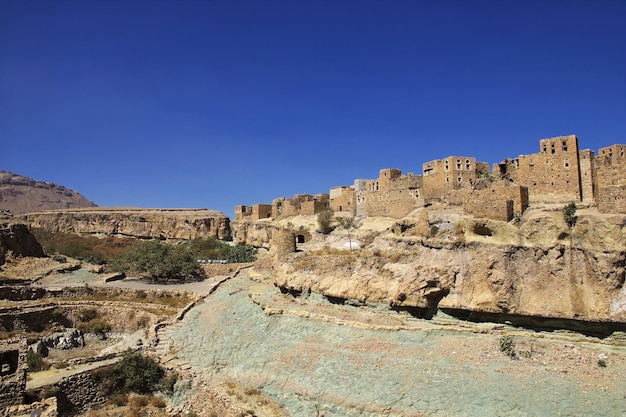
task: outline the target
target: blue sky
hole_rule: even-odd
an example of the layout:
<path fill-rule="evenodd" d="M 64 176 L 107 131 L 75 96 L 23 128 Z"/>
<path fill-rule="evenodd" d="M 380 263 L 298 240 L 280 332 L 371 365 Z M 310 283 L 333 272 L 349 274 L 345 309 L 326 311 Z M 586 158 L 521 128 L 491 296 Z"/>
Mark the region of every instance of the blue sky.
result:
<path fill-rule="evenodd" d="M 73 188 L 100 206 L 197 207 L 220 210 L 232 218 L 235 204 L 271 203 L 273 199 L 301 193 L 327 193 L 331 186 L 351 185 L 355 178 L 375 179 L 380 169 L 390 167 L 421 174 L 422 163 L 452 155 L 471 156 L 491 164 L 509 157 L 539 152 L 539 139 L 576 133 L 581 149 L 594 149 L 626 141 L 626 1 L 343 1 L 258 1 L 8 0 L 0 2 L 0 169 Z"/>

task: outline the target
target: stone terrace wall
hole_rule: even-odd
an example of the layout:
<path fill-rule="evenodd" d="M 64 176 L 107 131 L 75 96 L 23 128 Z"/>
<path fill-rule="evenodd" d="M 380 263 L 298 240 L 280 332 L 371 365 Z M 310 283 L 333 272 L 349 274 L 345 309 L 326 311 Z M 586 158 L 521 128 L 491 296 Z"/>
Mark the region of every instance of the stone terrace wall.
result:
<path fill-rule="evenodd" d="M 57 402 L 57 407 L 59 416 L 70 416 L 84 412 L 89 408 L 93 408 L 106 402 L 106 398 L 101 391 L 98 383 L 92 375 L 93 370 L 79 374 L 73 375 L 60 381 L 53 386 L 58 389 Z"/>

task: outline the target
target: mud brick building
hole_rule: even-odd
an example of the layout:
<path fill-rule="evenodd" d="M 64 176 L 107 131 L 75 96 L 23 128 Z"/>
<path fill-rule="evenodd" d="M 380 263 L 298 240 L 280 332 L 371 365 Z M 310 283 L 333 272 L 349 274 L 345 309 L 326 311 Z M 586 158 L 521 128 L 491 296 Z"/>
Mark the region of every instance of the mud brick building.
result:
<path fill-rule="evenodd" d="M 365 189 L 365 205 L 367 216 L 400 217 L 404 217 L 418 206 L 420 198 L 420 188 L 422 177 L 411 173 L 403 175 L 400 169 L 389 168 L 380 170 L 378 179 L 367 181 Z"/>
<path fill-rule="evenodd" d="M 315 214 L 330 208 L 339 215 L 366 216 L 404 217 L 417 208 L 437 202 L 462 206 L 466 214 L 476 217 L 508 221 L 521 214 L 533 203 L 551 203 L 566 204 L 572 202 L 595 206 L 603 213 L 626 213 L 626 145 L 613 145 L 600 149 L 597 156 L 590 150 L 579 150 L 577 136 L 571 135 L 539 140 L 539 153 L 509 158 L 493 165 L 492 171 L 488 163 L 478 162 L 471 156 L 452 156 L 422 164 L 423 175 L 403 174 L 400 169 L 390 168 L 380 170 L 378 178 L 373 180 L 357 179 L 352 186 L 333 187 L 328 194 L 312 196 L 307 194 L 297 195 L 292 199 L 280 198 L 273 201 L 270 215 L 268 205 L 240 206 L 235 207 L 235 221 L 247 218 L 255 220 L 265 218 L 279 219 L 302 214 Z"/>
<path fill-rule="evenodd" d="M 295 196 L 292 198 L 279 198 L 272 201 L 272 218 L 277 220 L 298 215 L 313 215 L 329 208 L 330 203 L 329 194 L 323 194 L 311 195 L 309 194 L 300 194 Z"/>
<path fill-rule="evenodd" d="M 240 221 L 246 219 L 254 220 L 258 220 L 272 217 L 272 205 L 266 204 L 256 204 L 252 206 L 241 205 L 235 206 L 235 221 Z"/>
<path fill-rule="evenodd" d="M 330 207 L 336 214 L 354 216 L 356 215 L 356 193 L 355 188 L 346 186 L 332 187 L 329 194 L 330 202 Z"/>
<path fill-rule="evenodd" d="M 489 164 L 481 162 L 476 162 L 475 158 L 459 156 L 451 156 L 444 159 L 432 161 L 423 164 L 423 189 L 425 201 L 436 200 L 446 200 L 450 193 L 471 185 L 482 175 L 490 172 Z"/>
<path fill-rule="evenodd" d="M 594 188 L 596 191 L 596 199 L 599 211 L 606 213 L 626 213 L 626 145 L 612 145 L 612 146 L 600 149 L 599 154 L 594 160 L 595 174 Z"/>
<path fill-rule="evenodd" d="M 516 160 L 508 160 L 501 164 L 493 171 L 501 178 L 507 177 L 513 179 L 518 184 L 528 188 L 530 202 L 563 203 L 574 201 L 579 202 L 583 200 L 583 194 L 592 195 L 591 183 L 587 183 L 588 189 L 583 190 L 583 184 L 581 180 L 581 167 L 579 161 L 579 155 L 578 144 L 576 136 L 564 136 L 555 138 L 540 140 L 540 153 L 519 156 Z"/>

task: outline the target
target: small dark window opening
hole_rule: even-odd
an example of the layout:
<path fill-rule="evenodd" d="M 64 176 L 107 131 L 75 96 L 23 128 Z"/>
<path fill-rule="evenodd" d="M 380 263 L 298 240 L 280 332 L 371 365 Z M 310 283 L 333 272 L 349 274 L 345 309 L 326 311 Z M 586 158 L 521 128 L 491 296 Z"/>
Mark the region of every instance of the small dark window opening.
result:
<path fill-rule="evenodd" d="M 19 351 L 15 350 L 10 351 L 0 352 L 0 375 L 7 375 L 15 373 L 17 371 L 19 359 Z"/>
<path fill-rule="evenodd" d="M 296 238 L 296 243 L 305 243 L 305 239 L 304 235 L 297 235 Z"/>

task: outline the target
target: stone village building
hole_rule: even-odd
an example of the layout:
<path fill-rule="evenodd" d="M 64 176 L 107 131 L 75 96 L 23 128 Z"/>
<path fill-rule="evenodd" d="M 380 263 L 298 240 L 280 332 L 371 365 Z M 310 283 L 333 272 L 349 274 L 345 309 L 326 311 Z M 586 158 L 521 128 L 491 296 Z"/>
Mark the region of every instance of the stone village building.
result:
<path fill-rule="evenodd" d="M 403 174 L 400 169 L 390 168 L 380 170 L 378 178 L 373 180 L 357 179 L 352 186 L 340 186 L 331 188 L 329 194 L 308 195 L 304 194 L 274 200 L 271 205 L 258 204 L 251 207 L 242 205 L 235 207 L 235 221 L 269 219 L 277 220 L 300 214 L 316 214 L 331 207 L 337 216 L 379 216 L 402 218 L 417 208 L 437 203 L 462 206 L 465 212 L 475 217 L 507 221 L 524 212 L 530 203 L 555 203 L 564 204 L 573 202 L 597 206 L 601 213 L 626 213 L 626 145 L 613 145 L 599 149 L 597 156 L 590 150 L 579 150 L 577 136 L 572 135 L 540 140 L 538 154 L 523 155 L 494 164 L 491 171 L 489 164 L 464 156 L 452 156 L 422 164 L 423 175 Z"/>

